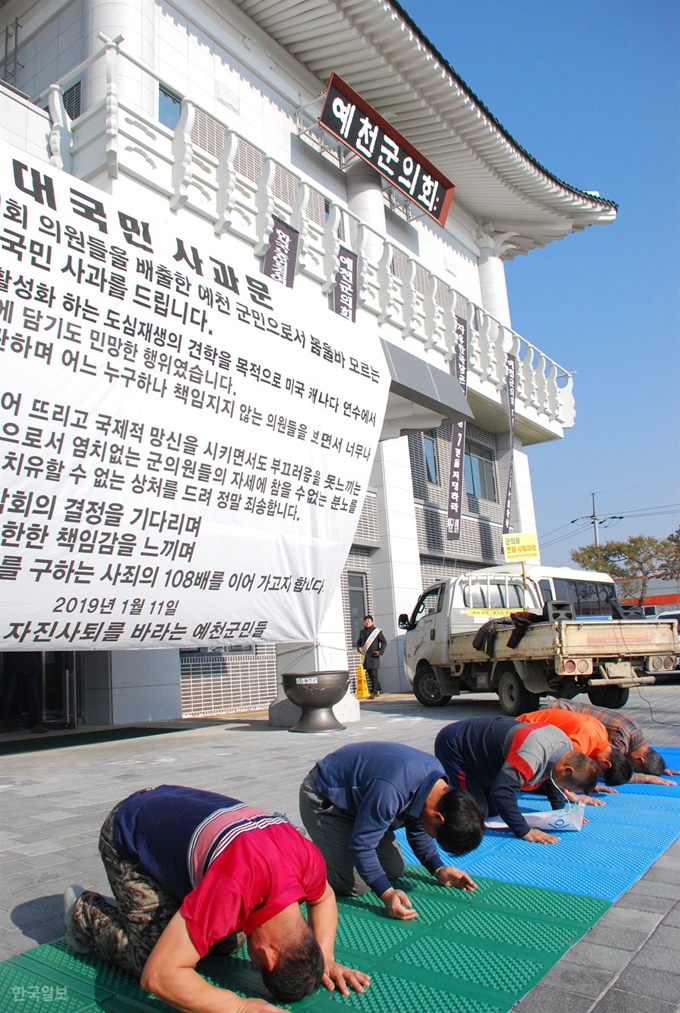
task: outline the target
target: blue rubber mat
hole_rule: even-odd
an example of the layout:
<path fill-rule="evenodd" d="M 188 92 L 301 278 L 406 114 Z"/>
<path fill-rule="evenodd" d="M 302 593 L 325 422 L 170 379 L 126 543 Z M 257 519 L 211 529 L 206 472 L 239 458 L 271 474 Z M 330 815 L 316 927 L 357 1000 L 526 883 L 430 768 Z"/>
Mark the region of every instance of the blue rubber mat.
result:
<path fill-rule="evenodd" d="M 459 859 L 442 853 L 446 862 L 464 870 L 473 877 L 482 876 L 507 882 L 581 894 L 613 902 L 635 883 L 653 863 L 680 835 L 680 775 L 677 786 L 634 784 L 621 786 L 616 794 L 602 795 L 606 806 L 587 806 L 585 814 L 588 822 L 579 833 L 563 833 L 558 844 L 543 846 L 518 840 L 508 831 L 487 831 L 479 848 Z M 546 798 L 521 794 L 520 807 L 526 812 L 549 809 Z M 680 770 L 680 749 L 659 748 L 669 767 Z M 396 833 L 407 863 L 417 862 L 402 831 Z"/>

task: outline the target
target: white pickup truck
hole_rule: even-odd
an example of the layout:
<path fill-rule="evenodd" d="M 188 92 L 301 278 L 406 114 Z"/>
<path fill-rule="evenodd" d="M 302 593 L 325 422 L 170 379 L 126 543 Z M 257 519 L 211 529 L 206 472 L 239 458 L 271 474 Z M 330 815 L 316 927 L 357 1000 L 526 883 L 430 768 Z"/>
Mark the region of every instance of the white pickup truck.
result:
<path fill-rule="evenodd" d="M 655 682 L 655 675 L 675 671 L 680 653 L 677 620 L 666 620 L 594 618 L 573 620 L 573 609 L 568 602 L 544 602 L 537 584 L 530 578 L 496 571 L 478 571 L 442 581 L 424 591 L 411 614 L 399 616 L 399 626 L 404 632 L 404 668 L 418 700 L 425 706 L 442 706 L 463 691 L 498 693 L 502 710 L 510 716 L 537 708 L 541 695 L 570 698 L 585 691 L 594 704 L 614 708 L 623 706 L 628 698 L 629 688 Z M 472 644 L 484 623 L 524 611 L 542 614 L 544 620 L 528 626 L 515 648 L 507 645 L 515 626 L 506 624 L 491 630 L 482 646 Z"/>

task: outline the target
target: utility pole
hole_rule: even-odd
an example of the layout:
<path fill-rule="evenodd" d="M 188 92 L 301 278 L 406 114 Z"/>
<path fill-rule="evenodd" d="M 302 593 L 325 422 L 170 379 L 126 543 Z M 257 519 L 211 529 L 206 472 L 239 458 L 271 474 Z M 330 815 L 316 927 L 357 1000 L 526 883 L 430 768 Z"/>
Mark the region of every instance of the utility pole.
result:
<path fill-rule="evenodd" d="M 599 530 L 598 525 L 599 519 L 596 514 L 595 501 L 595 492 L 591 493 L 592 503 L 592 520 L 594 531 L 594 543 L 597 548 L 599 548 Z"/>
<path fill-rule="evenodd" d="M 594 531 L 594 544 L 596 548 L 600 548 L 599 533 L 599 523 L 608 521 L 624 519 L 622 516 L 612 515 L 606 515 L 598 516 L 596 510 L 595 497 L 596 493 L 591 493 L 592 503 L 592 513 L 575 519 L 572 523 L 575 523 L 580 520 L 588 520 L 592 523 Z"/>

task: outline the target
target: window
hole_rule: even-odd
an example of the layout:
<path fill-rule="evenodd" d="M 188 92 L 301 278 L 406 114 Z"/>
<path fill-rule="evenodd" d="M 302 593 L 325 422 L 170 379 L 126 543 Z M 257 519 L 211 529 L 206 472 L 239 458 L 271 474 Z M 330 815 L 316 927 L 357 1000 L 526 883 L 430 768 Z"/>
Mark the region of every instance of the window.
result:
<path fill-rule="evenodd" d="M 169 129 L 175 130 L 179 122 L 181 111 L 181 98 L 167 90 L 163 86 L 159 86 L 159 106 L 158 117 L 160 122 Z"/>
<path fill-rule="evenodd" d="M 436 431 L 431 429 L 427 434 L 423 434 L 423 447 L 425 460 L 427 480 L 433 484 L 438 483 L 437 457 L 436 454 Z"/>
<path fill-rule="evenodd" d="M 463 587 L 463 600 L 465 608 L 490 609 L 513 609 L 520 610 L 525 607 L 525 595 L 523 585 L 505 579 L 497 580 L 490 580 L 486 577 L 472 577 Z"/>
<path fill-rule="evenodd" d="M 432 615 L 440 611 L 443 598 L 442 592 L 443 586 L 441 585 L 427 591 L 418 602 L 411 621 L 411 627 L 415 626 L 417 622 L 427 616 Z"/>
<path fill-rule="evenodd" d="M 507 603 L 507 607 L 513 609 L 523 609 L 526 607 L 525 596 L 525 590 L 523 585 L 515 583 L 508 583 L 507 592 L 508 596 Z"/>
<path fill-rule="evenodd" d="M 479 444 L 468 442 L 466 446 L 465 461 L 465 488 L 468 495 L 478 498 L 498 502 L 495 472 L 494 454 L 492 450 Z"/>
<path fill-rule="evenodd" d="M 366 593 L 366 575 L 361 572 L 347 572 L 352 643 L 356 643 L 358 636 L 363 627 L 363 620 L 368 611 Z"/>
<path fill-rule="evenodd" d="M 582 616 L 611 615 L 611 603 L 616 600 L 614 586 L 610 584 L 588 581 L 555 579 L 554 583 L 556 599 L 569 601 L 574 605 L 577 615 Z"/>
<path fill-rule="evenodd" d="M 64 92 L 63 99 L 65 110 L 71 120 L 77 119 L 81 114 L 81 82 L 79 81 Z"/>
<path fill-rule="evenodd" d="M 488 606 L 486 578 L 483 584 L 471 581 L 464 587 L 464 606 L 467 608 L 487 608 Z"/>

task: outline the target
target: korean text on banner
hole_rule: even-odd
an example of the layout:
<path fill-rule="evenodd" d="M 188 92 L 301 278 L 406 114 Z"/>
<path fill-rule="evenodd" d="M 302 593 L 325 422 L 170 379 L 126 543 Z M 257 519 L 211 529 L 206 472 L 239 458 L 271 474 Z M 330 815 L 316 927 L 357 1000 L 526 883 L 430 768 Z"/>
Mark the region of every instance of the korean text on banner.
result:
<path fill-rule="evenodd" d="M 0 587 L 5 604 L 0 625 L 0 650 L 78 650 L 165 647 L 217 647 L 239 643 L 314 640 L 341 572 L 362 506 L 390 384 L 377 334 L 332 312 L 320 290 L 301 277 L 295 291 L 265 277 L 249 248 L 229 235 L 216 239 L 208 225 L 184 212 L 171 217 L 161 198 L 145 208 L 108 195 L 3 143 L 0 147 L 0 456 Z"/>
<path fill-rule="evenodd" d="M 503 534 L 502 537 L 504 556 L 505 562 L 516 562 L 524 560 L 540 561 L 540 557 L 537 534 L 535 533 L 523 533 L 521 534 Z"/>
<path fill-rule="evenodd" d="M 514 480 L 514 449 L 515 427 L 517 359 L 512 355 L 506 355 L 506 386 L 510 435 L 509 464 L 507 484 L 503 516 L 503 524 L 502 531 L 504 535 L 510 532 L 511 526 Z"/>
<path fill-rule="evenodd" d="M 446 528 L 448 541 L 459 540 L 462 528 L 462 511 L 464 484 L 464 468 L 466 437 L 466 423 L 464 420 L 453 424 L 449 478 L 447 521 Z M 457 339 L 455 361 L 456 374 L 463 394 L 467 395 L 467 360 L 468 354 L 467 321 L 463 318 L 456 316 L 456 331 Z"/>

